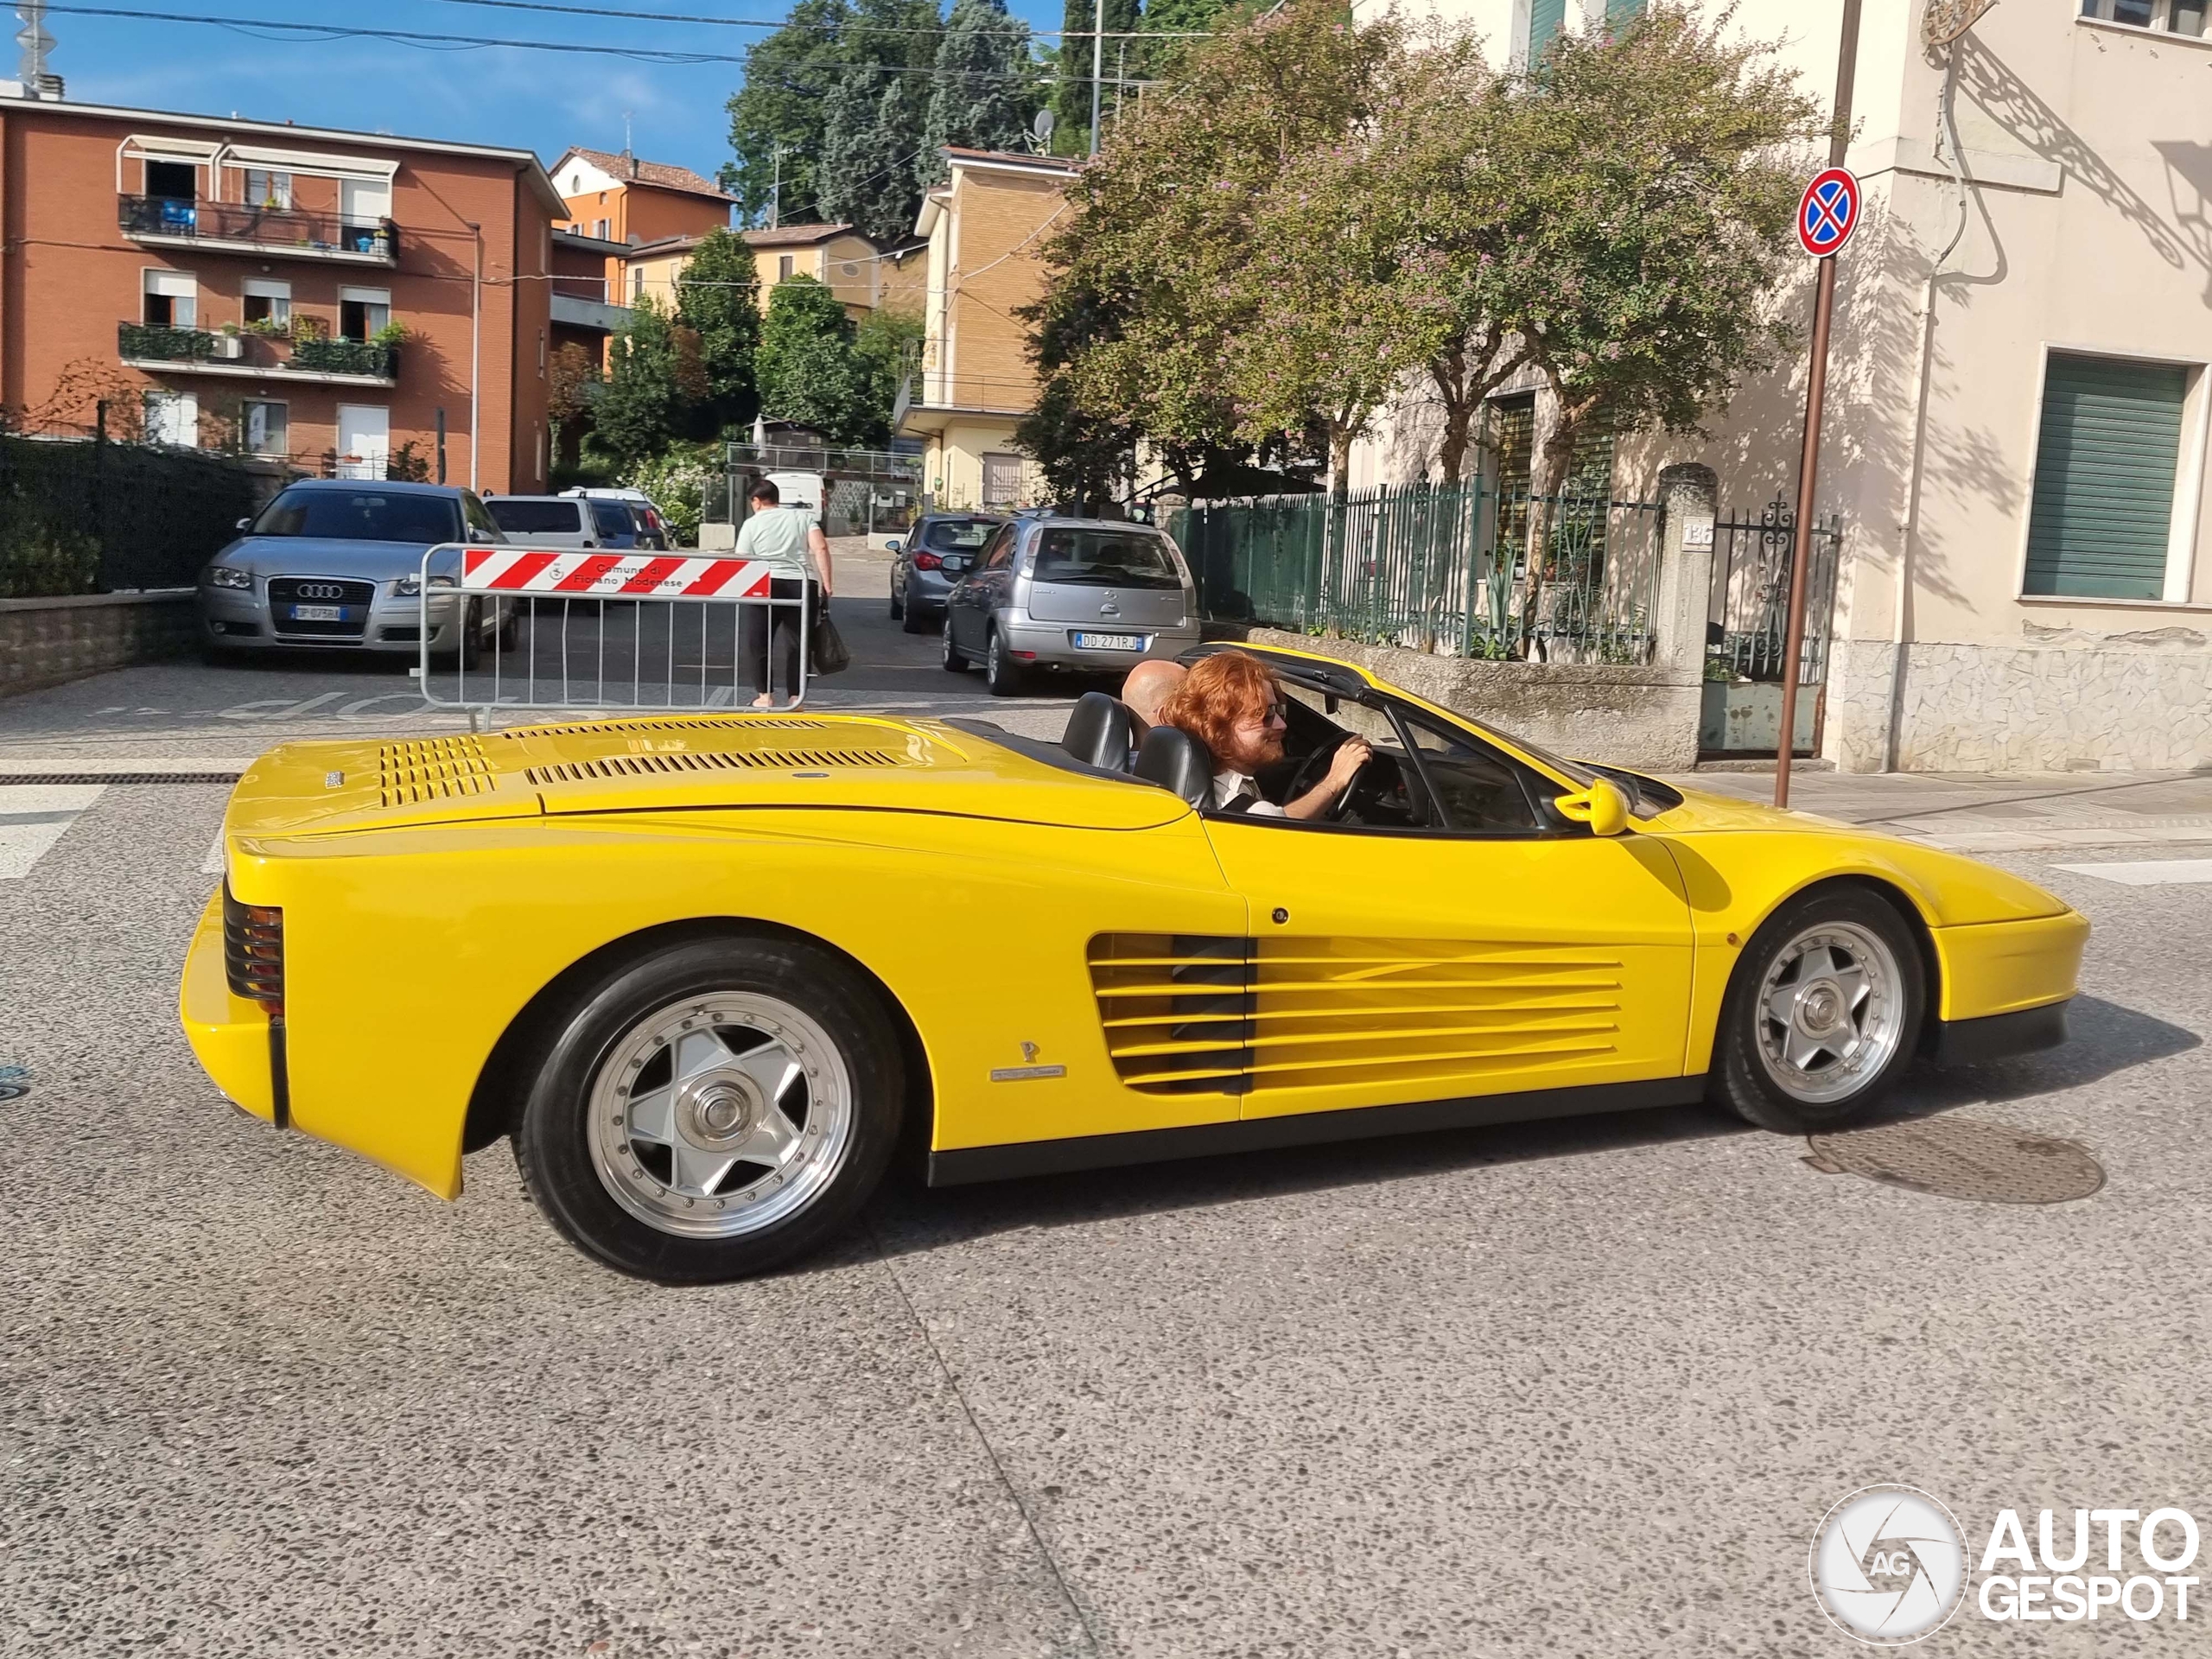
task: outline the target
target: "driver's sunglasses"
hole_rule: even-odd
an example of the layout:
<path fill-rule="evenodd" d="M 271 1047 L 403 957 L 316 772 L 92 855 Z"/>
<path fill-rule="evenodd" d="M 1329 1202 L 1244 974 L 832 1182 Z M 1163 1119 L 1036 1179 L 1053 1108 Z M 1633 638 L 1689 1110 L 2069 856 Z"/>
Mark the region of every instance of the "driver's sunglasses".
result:
<path fill-rule="evenodd" d="M 1260 711 L 1259 725 L 1264 726 L 1279 723 L 1287 724 L 1287 705 L 1280 700 L 1267 703 Z"/>

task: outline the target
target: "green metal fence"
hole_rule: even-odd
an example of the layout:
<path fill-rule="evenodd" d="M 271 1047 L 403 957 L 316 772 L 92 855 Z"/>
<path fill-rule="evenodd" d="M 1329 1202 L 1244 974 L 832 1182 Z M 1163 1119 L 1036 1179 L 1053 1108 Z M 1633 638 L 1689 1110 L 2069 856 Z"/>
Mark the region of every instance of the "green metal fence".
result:
<path fill-rule="evenodd" d="M 0 597 L 31 597 L 192 585 L 204 563 L 236 534 L 236 521 L 254 511 L 253 477 L 236 463 L 188 449 L 85 440 L 45 439 L 11 435 L 0 437 Z"/>
<path fill-rule="evenodd" d="M 1556 662 L 1647 663 L 1652 655 L 1663 512 L 1660 504 L 1577 495 L 1546 495 L 1475 483 L 1384 486 L 1342 497 L 1276 497 L 1179 509 L 1167 524 L 1192 567 L 1205 618 L 1469 657 Z"/>

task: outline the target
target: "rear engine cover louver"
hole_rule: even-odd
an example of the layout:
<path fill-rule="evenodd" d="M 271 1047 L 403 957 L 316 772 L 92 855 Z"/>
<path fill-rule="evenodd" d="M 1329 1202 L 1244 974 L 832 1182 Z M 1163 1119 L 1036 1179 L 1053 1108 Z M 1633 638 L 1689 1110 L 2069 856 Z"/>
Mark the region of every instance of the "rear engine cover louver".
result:
<path fill-rule="evenodd" d="M 1463 1083 L 1474 1087 L 1488 1074 L 1605 1055 L 1618 1046 L 1622 962 L 1605 951 L 1471 941 L 1119 934 L 1096 936 L 1089 946 L 1089 967 L 1109 1054 L 1123 1083 L 1147 1094 L 1239 1093 L 1369 1083 Z"/>
<path fill-rule="evenodd" d="M 385 808 L 419 804 L 431 800 L 489 793 L 496 787 L 496 772 L 476 736 L 394 742 L 381 746 L 378 752 L 381 803 Z"/>
<path fill-rule="evenodd" d="M 806 771 L 841 767 L 881 768 L 907 765 L 899 756 L 878 749 L 766 750 L 673 751 L 618 755 L 592 760 L 531 767 L 526 774 L 529 782 L 535 785 L 722 771 Z"/>

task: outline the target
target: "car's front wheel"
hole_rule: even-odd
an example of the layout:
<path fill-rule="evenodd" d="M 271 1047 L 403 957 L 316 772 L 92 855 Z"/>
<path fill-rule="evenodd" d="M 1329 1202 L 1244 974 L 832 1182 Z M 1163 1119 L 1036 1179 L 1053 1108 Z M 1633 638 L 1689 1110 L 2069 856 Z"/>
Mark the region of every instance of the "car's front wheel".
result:
<path fill-rule="evenodd" d="M 906 1084 L 899 1043 L 873 989 L 839 957 L 805 941 L 766 937 L 690 941 L 632 960 L 582 995 L 540 1065 L 515 1135 L 518 1160 L 532 1197 L 560 1230 L 587 1253 L 626 1273 L 668 1283 L 713 1283 L 751 1276 L 820 1246 L 848 1223 L 880 1179 L 898 1136 Z"/>
<path fill-rule="evenodd" d="M 1722 1008 L 1713 1060 L 1713 1090 L 1718 1098 L 1753 1124 L 1788 1134 L 1819 1133 L 1847 1127 L 1872 1112 L 1911 1061 L 1925 1013 L 1926 975 L 1918 948 L 1904 920 L 1888 903 L 1861 888 L 1815 890 L 1784 906 L 1757 931 L 1740 958 Z"/>

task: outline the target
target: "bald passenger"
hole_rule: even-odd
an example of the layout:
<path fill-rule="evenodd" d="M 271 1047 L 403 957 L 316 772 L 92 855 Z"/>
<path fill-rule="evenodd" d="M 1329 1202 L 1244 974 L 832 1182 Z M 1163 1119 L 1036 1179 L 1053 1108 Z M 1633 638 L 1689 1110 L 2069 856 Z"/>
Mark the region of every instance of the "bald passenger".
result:
<path fill-rule="evenodd" d="M 1130 671 L 1122 690 L 1121 698 L 1136 717 L 1139 727 L 1136 735 L 1141 738 L 1144 730 L 1159 723 L 1160 706 L 1183 683 L 1187 671 L 1179 663 L 1155 659 L 1140 663 Z"/>

